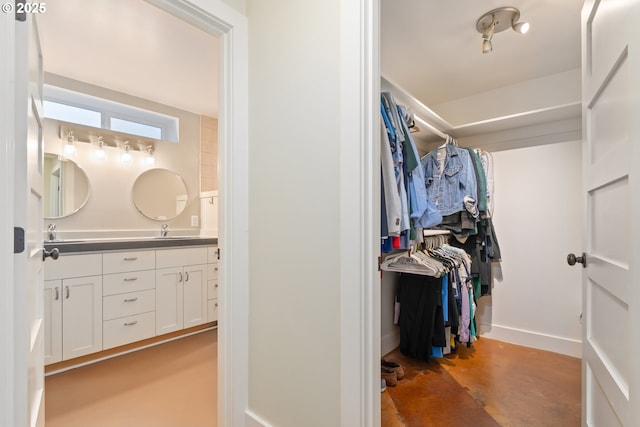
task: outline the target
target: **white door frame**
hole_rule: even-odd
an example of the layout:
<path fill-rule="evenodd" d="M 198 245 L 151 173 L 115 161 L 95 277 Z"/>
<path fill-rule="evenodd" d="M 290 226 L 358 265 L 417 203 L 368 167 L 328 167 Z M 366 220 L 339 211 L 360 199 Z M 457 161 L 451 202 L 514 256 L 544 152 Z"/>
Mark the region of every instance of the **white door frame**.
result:
<path fill-rule="evenodd" d="M 377 270 L 377 260 L 380 250 L 380 117 L 379 112 L 380 80 L 379 57 L 379 0 L 341 1 L 340 19 L 341 73 L 340 77 L 341 139 L 340 181 L 341 265 L 340 283 L 341 319 L 341 427 L 358 427 L 380 426 L 380 324 L 380 276 Z"/>
<path fill-rule="evenodd" d="M 13 234 L 14 218 L 13 211 L 14 189 L 13 185 L 15 149 L 15 130 L 14 126 L 15 108 L 15 23 L 13 14 L 4 13 L 0 15 L 0 59 L 1 68 L 0 77 L 0 172 L 2 176 L 0 187 L 0 200 L 5 200 L 5 209 L 0 209 L 0 396 L 0 425 L 15 426 L 14 419 L 14 321 L 13 303 L 14 299 Z"/>
<path fill-rule="evenodd" d="M 221 301 L 218 323 L 218 426 L 243 426 L 248 405 L 248 273 L 249 269 L 248 250 L 248 183 L 249 179 L 248 152 L 248 38 L 246 17 L 219 0 L 146 0 L 150 3 L 220 38 L 220 111 L 218 120 L 219 126 L 219 192 L 220 208 L 219 245 L 221 252 L 219 279 L 221 283 L 219 297 Z"/>

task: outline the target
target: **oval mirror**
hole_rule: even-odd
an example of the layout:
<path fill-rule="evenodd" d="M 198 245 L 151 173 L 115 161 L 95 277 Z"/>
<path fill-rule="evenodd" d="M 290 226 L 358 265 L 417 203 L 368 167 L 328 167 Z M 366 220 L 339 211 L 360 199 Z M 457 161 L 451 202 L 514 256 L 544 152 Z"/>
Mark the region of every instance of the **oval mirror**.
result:
<path fill-rule="evenodd" d="M 137 209 L 148 218 L 160 221 L 170 220 L 176 217 L 182 213 L 186 207 L 188 199 L 188 194 L 186 184 L 180 175 L 165 169 L 150 169 L 141 174 L 136 180 L 133 187 L 133 201 Z"/>
<path fill-rule="evenodd" d="M 88 178 L 84 170 L 71 160 L 60 158 L 57 154 L 44 153 L 43 178 L 43 216 L 47 219 L 54 219 L 68 216 L 80 210 L 88 201 L 90 188 Z"/>

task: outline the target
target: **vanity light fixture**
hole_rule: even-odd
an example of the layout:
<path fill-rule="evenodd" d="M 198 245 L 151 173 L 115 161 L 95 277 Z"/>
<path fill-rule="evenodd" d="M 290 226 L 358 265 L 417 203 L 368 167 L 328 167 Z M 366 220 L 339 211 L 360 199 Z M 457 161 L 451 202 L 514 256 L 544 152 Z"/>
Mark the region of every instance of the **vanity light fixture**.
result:
<path fill-rule="evenodd" d="M 105 144 L 102 137 L 98 136 L 96 142 L 97 147 L 94 152 L 94 156 L 96 160 L 100 160 L 101 161 L 106 159 Z"/>
<path fill-rule="evenodd" d="M 145 159 L 145 165 L 150 166 L 154 166 L 155 162 L 155 157 L 154 153 L 153 146 L 147 146 L 146 149 L 147 155 Z"/>
<path fill-rule="evenodd" d="M 133 157 L 131 152 L 130 151 L 131 148 L 128 141 L 125 141 L 122 148 L 123 152 L 121 156 L 121 162 L 126 165 L 129 165 L 133 163 Z"/>
<path fill-rule="evenodd" d="M 67 134 L 66 142 L 63 148 L 63 156 L 66 158 L 74 157 L 76 153 L 76 148 L 75 143 L 76 139 L 71 130 Z"/>
<path fill-rule="evenodd" d="M 476 27 L 477 31 L 482 34 L 482 54 L 492 52 L 492 38 L 495 33 L 498 33 L 510 28 L 519 33 L 524 34 L 529 30 L 530 26 L 528 22 L 518 22 L 520 17 L 520 12 L 517 8 L 511 7 L 501 7 L 485 13 L 477 20 Z"/>

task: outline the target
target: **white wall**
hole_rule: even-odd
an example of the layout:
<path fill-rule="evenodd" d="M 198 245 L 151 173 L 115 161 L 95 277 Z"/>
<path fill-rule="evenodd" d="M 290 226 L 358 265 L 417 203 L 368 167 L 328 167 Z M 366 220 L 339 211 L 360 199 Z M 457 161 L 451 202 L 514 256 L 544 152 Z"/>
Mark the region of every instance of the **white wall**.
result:
<path fill-rule="evenodd" d="M 518 114 L 527 113 L 542 109 L 580 102 L 581 98 L 581 75 L 580 68 L 507 86 L 429 107 L 453 126 L 457 126 Z"/>
<path fill-rule="evenodd" d="M 339 31 L 340 4 L 336 0 L 305 2 L 293 0 L 248 0 L 247 5 L 249 28 L 249 96 L 250 218 L 248 226 L 250 230 L 249 406 L 252 412 L 270 424 L 279 427 L 323 427 L 340 425 L 341 376 L 340 357 L 340 193 L 339 178 L 340 162 Z"/>
<path fill-rule="evenodd" d="M 502 254 L 502 280 L 495 280 L 491 297 L 481 297 L 478 315 L 482 336 L 580 357 L 581 328 L 579 318 L 581 311 L 581 268 L 568 266 L 565 259 L 568 253 L 581 251 L 581 141 L 568 142 L 519 149 L 494 152 L 495 205 L 494 222 Z"/>
<path fill-rule="evenodd" d="M 86 172 L 90 183 L 90 197 L 84 208 L 69 217 L 52 220 L 45 219 L 45 225 L 52 222 L 56 224 L 59 238 L 132 235 L 139 236 L 148 234 L 159 233 L 160 225 L 165 222 L 169 224 L 170 232 L 176 234 L 198 234 L 199 228 L 190 226 L 191 215 L 200 216 L 199 182 L 200 124 L 199 115 L 91 85 L 47 73 L 46 82 L 123 103 L 174 116 L 180 119 L 178 144 L 161 141 L 155 144 L 155 167 L 169 170 L 183 177 L 187 187 L 190 202 L 184 212 L 175 219 L 167 221 L 156 221 L 145 217 L 135 207 L 132 200 L 132 189 L 136 178 L 149 167 L 143 164 L 144 154 L 137 151 L 133 152 L 134 162 L 130 165 L 123 165 L 117 161 L 118 151 L 111 146 L 106 149 L 108 158 L 104 161 L 98 161 L 93 158 L 94 147 L 87 143 L 76 142 L 77 154 L 73 160 Z M 62 146 L 57 123 L 46 119 L 44 129 L 45 152 L 61 154 Z"/>

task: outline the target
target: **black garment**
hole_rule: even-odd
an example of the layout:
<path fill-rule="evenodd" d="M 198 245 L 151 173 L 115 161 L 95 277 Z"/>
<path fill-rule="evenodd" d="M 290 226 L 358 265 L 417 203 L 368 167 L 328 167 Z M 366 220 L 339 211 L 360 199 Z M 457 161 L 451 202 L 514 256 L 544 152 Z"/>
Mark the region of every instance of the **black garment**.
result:
<path fill-rule="evenodd" d="M 400 349 L 403 354 L 410 357 L 423 360 L 430 360 L 432 353 L 432 346 L 445 347 L 446 343 L 444 319 L 442 304 L 442 279 L 428 276 L 401 273 L 398 287 L 397 296 L 400 307 L 399 325 L 400 329 Z"/>
<path fill-rule="evenodd" d="M 453 270 L 449 273 L 449 281 L 448 304 L 448 309 L 449 319 L 447 323 L 450 327 L 450 331 L 452 335 L 457 336 L 459 329 L 459 313 L 457 301 L 456 296 L 457 292 L 453 289 L 452 285 L 456 279 L 457 274 L 457 270 Z"/>

